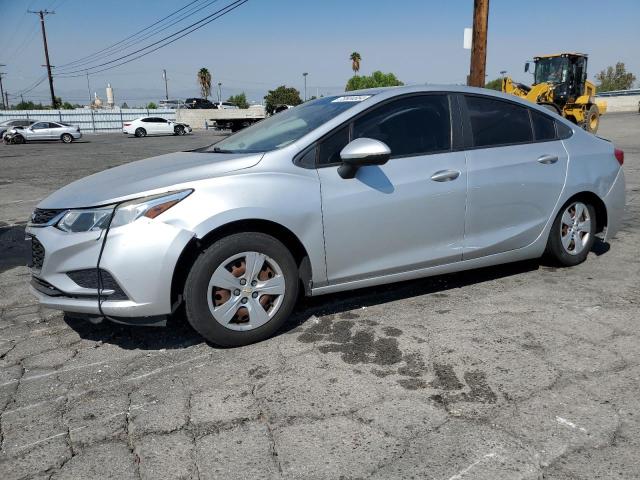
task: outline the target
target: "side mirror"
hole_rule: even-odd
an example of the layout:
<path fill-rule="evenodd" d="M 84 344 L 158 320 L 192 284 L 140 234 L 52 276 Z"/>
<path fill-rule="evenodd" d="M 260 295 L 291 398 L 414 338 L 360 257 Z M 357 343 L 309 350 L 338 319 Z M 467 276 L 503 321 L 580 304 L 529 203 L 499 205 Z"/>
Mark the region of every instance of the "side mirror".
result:
<path fill-rule="evenodd" d="M 529 72 L 530 66 L 530 62 L 526 62 L 524 67 L 524 71 L 527 72 Z"/>
<path fill-rule="evenodd" d="M 338 174 L 345 179 L 350 179 L 355 177 L 358 169 L 363 166 L 378 165 L 383 165 L 389 160 L 391 153 L 390 149 L 384 142 L 369 138 L 359 138 L 354 140 L 344 147 L 340 153 L 340 156 L 343 163 L 338 169 Z"/>

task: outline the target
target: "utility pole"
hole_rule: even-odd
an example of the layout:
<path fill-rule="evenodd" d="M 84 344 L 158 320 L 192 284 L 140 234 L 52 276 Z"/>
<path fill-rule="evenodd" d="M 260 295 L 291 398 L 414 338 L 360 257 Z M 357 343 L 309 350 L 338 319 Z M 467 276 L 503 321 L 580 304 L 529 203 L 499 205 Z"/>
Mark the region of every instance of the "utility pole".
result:
<path fill-rule="evenodd" d="M 5 99 L 3 87 L 2 82 L 2 75 L 6 74 L 4 73 L 6 72 L 0 72 L 0 101 L 2 102 L 3 108 L 4 109 L 8 109 L 8 104 L 5 103 Z M 0 68 L 1 67 L 7 66 L 4 64 L 0 64 Z"/>
<path fill-rule="evenodd" d="M 307 97 L 307 78 L 308 72 L 304 72 L 303 74 L 304 80 L 304 100 L 306 103 Z"/>
<path fill-rule="evenodd" d="M 484 87 L 485 83 L 486 58 L 487 50 L 487 38 L 489 5 L 489 0 L 474 0 L 474 13 L 473 22 L 472 45 L 469 81 L 469 86 Z"/>
<path fill-rule="evenodd" d="M 221 88 L 222 84 L 220 81 L 218 84 L 218 102 L 220 105 L 222 101 L 221 98 Z"/>
<path fill-rule="evenodd" d="M 87 83 L 88 93 L 89 103 L 88 105 L 90 109 L 92 105 L 91 89 L 90 86 L 89 73 L 87 69 L 86 73 Z"/>
<path fill-rule="evenodd" d="M 45 58 L 50 90 L 52 108 L 56 108 L 56 103 L 50 62 L 49 57 L 47 41 L 46 34 L 44 17 L 49 14 L 53 14 L 56 12 L 46 10 L 34 11 L 28 10 L 29 13 L 39 14 L 40 20 L 44 46 Z"/>
<path fill-rule="evenodd" d="M 163 77 L 165 84 L 165 98 L 168 102 L 169 98 L 168 93 L 167 76 L 166 73 L 166 69 L 163 69 Z"/>

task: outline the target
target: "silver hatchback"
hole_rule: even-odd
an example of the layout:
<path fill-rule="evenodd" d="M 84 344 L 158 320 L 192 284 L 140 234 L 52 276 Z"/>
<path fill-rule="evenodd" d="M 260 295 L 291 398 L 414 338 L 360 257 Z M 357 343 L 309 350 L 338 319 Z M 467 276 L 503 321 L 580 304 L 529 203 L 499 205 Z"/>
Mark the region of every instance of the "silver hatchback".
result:
<path fill-rule="evenodd" d="M 117 167 L 72 183 L 40 202 L 28 225 L 33 254 L 31 290 L 45 306 L 87 316 L 135 324 L 160 324 L 183 304 L 189 322 L 207 339 L 218 345 L 241 345 L 264 339 L 283 326 L 300 293 L 317 295 L 539 257 L 546 254 L 561 266 L 573 266 L 585 260 L 597 235 L 608 241 L 620 227 L 625 200 L 623 153 L 609 142 L 585 132 L 544 108 L 492 91 L 462 87 L 403 87 L 356 92 L 317 99 L 269 118 L 208 148 L 156 157 Z"/>

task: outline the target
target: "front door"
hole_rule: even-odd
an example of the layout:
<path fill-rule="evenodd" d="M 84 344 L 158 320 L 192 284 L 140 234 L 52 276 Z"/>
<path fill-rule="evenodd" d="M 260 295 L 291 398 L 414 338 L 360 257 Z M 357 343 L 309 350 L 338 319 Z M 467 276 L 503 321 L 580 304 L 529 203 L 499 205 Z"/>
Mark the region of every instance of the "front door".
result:
<path fill-rule="evenodd" d="M 28 140 L 44 140 L 48 139 L 49 135 L 49 122 L 37 122 L 31 126 L 26 132 Z"/>
<path fill-rule="evenodd" d="M 333 133 L 318 144 L 318 171 L 321 183 L 327 273 L 329 284 L 334 284 L 459 261 L 462 256 L 466 194 L 466 169 L 464 152 L 451 152 L 451 126 L 449 100 L 446 94 L 426 94 L 404 97 L 376 107 Z M 386 165 L 361 167 L 354 179 L 343 179 L 338 175 L 339 151 L 351 140 L 362 137 L 377 139 L 387 144 L 393 153 Z"/>

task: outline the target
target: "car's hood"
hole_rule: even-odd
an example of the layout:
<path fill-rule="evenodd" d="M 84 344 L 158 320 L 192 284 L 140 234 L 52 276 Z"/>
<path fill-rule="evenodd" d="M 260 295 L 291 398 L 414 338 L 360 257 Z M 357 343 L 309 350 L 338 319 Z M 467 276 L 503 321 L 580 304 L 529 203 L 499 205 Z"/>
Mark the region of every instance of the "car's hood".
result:
<path fill-rule="evenodd" d="M 178 185 L 223 175 L 230 172 L 251 167 L 259 162 L 264 154 L 230 154 L 187 152 L 177 152 L 134 162 L 116 167 L 97 173 L 76 181 L 58 190 L 39 203 L 38 208 L 55 209 L 87 207 L 103 205 L 137 197 L 150 191 L 165 188 L 169 190 Z"/>

